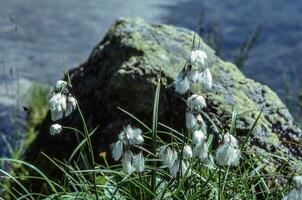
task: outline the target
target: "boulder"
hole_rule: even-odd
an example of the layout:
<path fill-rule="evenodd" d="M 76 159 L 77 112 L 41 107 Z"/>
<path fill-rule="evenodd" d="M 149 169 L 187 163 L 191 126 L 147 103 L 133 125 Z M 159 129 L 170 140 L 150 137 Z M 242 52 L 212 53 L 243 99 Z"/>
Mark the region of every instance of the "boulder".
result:
<path fill-rule="evenodd" d="M 302 148 L 297 144 L 301 143 L 302 134 L 286 107 L 274 92 L 266 86 L 245 77 L 235 65 L 216 56 L 214 51 L 198 36 L 194 32 L 187 29 L 166 25 L 148 23 L 141 18 L 133 17 L 128 17 L 117 20 L 101 42 L 93 49 L 87 61 L 78 67 L 70 71 L 70 76 L 73 87 L 73 92 L 78 101 L 90 130 L 99 126 L 92 138 L 96 158 L 101 151 L 109 151 L 111 143 L 115 141 L 120 130 L 129 123 L 139 126 L 131 117 L 118 109 L 119 106 L 132 114 L 151 127 L 153 103 L 156 85 L 160 77 L 162 83 L 161 88 L 159 110 L 159 121 L 179 131 L 184 130 L 186 105 L 179 94 L 175 93 L 172 83 L 179 71 L 181 71 L 192 48 L 192 41 L 195 36 L 195 45 L 206 52 L 208 56 L 208 63 L 213 76 L 213 89 L 203 93 L 207 103 L 205 111 L 220 130 L 228 130 L 234 105 L 238 112 L 236 131 L 237 137 L 243 140 L 262 109 L 263 110 L 256 127 L 248 140 L 248 150 L 258 153 L 265 152 L 288 156 L 292 158 L 302 160 Z M 26 159 L 42 166 L 40 151 L 60 159 L 68 157 L 77 143 L 74 133 L 66 131 L 62 134 L 57 136 L 50 136 L 48 129 L 51 124 L 49 113 L 40 127 L 38 135 L 26 154 Z M 81 119 L 77 113 L 59 122 L 65 125 L 76 127 L 81 129 L 82 125 Z"/>

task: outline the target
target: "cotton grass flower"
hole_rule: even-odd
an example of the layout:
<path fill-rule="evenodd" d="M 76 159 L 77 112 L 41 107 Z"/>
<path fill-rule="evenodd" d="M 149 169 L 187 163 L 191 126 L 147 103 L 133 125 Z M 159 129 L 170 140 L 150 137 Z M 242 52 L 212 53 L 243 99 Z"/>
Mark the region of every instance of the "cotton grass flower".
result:
<path fill-rule="evenodd" d="M 206 102 L 204 98 L 205 97 L 201 97 L 203 96 L 196 94 L 191 95 L 187 100 L 186 103 L 189 109 L 194 110 L 194 109 L 197 110 L 202 110 L 205 106 L 206 108 Z"/>
<path fill-rule="evenodd" d="M 182 94 L 186 93 L 189 89 L 190 87 L 190 83 L 188 77 L 181 72 L 180 72 L 175 81 L 174 82 L 175 91 L 181 94 Z"/>
<path fill-rule="evenodd" d="M 122 162 L 122 166 L 124 173 L 128 175 L 132 174 L 135 170 L 135 169 L 132 164 L 133 156 L 132 152 L 130 151 L 126 151 L 123 157 Z"/>
<path fill-rule="evenodd" d="M 53 121 L 56 121 L 63 118 L 64 114 L 65 111 L 67 106 L 66 101 L 66 96 L 61 94 L 62 93 L 56 93 L 50 98 L 49 103 L 49 108 L 51 112 L 51 117 Z"/>
<path fill-rule="evenodd" d="M 194 130 L 192 129 L 196 128 L 197 124 L 197 120 L 195 116 L 189 111 L 187 111 L 186 114 L 186 128 L 190 130 Z"/>
<path fill-rule="evenodd" d="M 141 151 L 140 153 L 134 156 L 133 159 L 133 166 L 135 170 L 135 171 L 140 173 L 144 171 L 145 168 L 144 157 Z"/>
<path fill-rule="evenodd" d="M 129 125 L 127 125 L 122 132 L 118 135 L 120 141 L 124 143 L 122 144 L 129 145 L 135 145 L 133 144 L 139 145 L 143 143 L 144 142 L 144 138 L 143 138 L 141 129 L 137 128 L 133 128 Z"/>
<path fill-rule="evenodd" d="M 66 82 L 62 80 L 58 80 L 55 84 L 54 89 L 55 92 L 62 92 L 67 86 L 67 82 Z"/>
<path fill-rule="evenodd" d="M 203 73 L 203 83 L 206 89 L 211 89 L 212 87 L 212 75 L 209 69 L 207 67 Z"/>
<path fill-rule="evenodd" d="M 191 52 L 190 56 L 190 60 L 191 64 L 197 65 L 201 65 L 200 64 L 204 66 L 205 65 L 205 61 L 207 58 L 207 53 L 206 55 L 205 51 L 201 50 L 195 50 Z"/>
<path fill-rule="evenodd" d="M 188 159 L 192 158 L 192 154 L 193 155 L 191 147 L 189 145 L 185 145 L 183 151 L 183 157 L 184 159 Z"/>
<path fill-rule="evenodd" d="M 119 139 L 117 142 L 113 144 L 111 148 L 112 152 L 112 156 L 115 161 L 117 161 L 121 158 L 123 151 L 123 144 Z"/>
<path fill-rule="evenodd" d="M 296 187 L 290 191 L 287 196 L 283 197 L 282 200 L 301 200 L 302 198 L 302 176 L 296 176 L 294 177 L 293 178 L 294 187 Z"/>
<path fill-rule="evenodd" d="M 62 126 L 58 124 L 53 124 L 52 126 L 51 124 L 50 131 L 51 136 L 52 135 L 56 135 L 61 133 L 62 131 Z"/>
<path fill-rule="evenodd" d="M 227 134 L 224 135 L 224 140 L 223 145 L 219 147 L 216 153 L 216 160 L 220 166 L 235 166 L 239 164 L 240 155 L 240 151 L 238 147 L 238 143 L 237 139 L 233 136 L 227 133 Z"/>
<path fill-rule="evenodd" d="M 202 130 L 197 130 L 193 132 L 192 137 L 192 143 L 195 145 L 197 145 L 201 143 L 202 142 L 206 141 L 207 137 L 203 132 Z"/>
<path fill-rule="evenodd" d="M 178 158 L 174 163 L 169 169 L 170 174 L 175 178 L 176 178 L 178 173 L 179 173 L 180 170 L 181 172 L 181 174 L 179 175 L 184 176 L 186 172 L 188 177 L 189 176 L 191 175 L 191 170 L 187 168 L 189 168 L 189 162 L 186 160 L 182 160 L 181 163 L 181 167 L 180 165 L 180 161 Z M 182 168 L 179 168 L 180 167 Z"/>
<path fill-rule="evenodd" d="M 67 104 L 65 112 L 65 116 L 67 117 L 68 116 L 75 110 L 77 105 L 77 101 L 74 97 L 70 96 L 67 98 Z"/>
<path fill-rule="evenodd" d="M 173 150 L 169 147 L 165 145 L 166 146 L 162 146 L 158 148 L 159 156 L 160 159 L 162 160 L 163 164 L 169 167 L 171 167 L 174 163 L 177 158 L 177 152 L 174 150 Z"/>

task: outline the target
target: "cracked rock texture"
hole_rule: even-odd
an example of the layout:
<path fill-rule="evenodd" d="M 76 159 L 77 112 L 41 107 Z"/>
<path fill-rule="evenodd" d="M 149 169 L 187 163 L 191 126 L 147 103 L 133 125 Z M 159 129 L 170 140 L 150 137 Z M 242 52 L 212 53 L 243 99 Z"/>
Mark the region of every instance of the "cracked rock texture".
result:
<path fill-rule="evenodd" d="M 159 121 L 180 131 L 184 126 L 185 103 L 175 92 L 171 84 L 176 75 L 183 67 L 190 52 L 194 35 L 192 31 L 182 28 L 166 25 L 150 24 L 142 19 L 134 17 L 118 19 L 104 38 L 92 51 L 87 61 L 80 66 L 69 72 L 73 86 L 73 91 L 79 102 L 90 129 L 100 126 L 92 137 L 93 144 L 96 155 L 100 152 L 109 150 L 110 144 L 116 141 L 116 136 L 123 127 L 129 123 L 139 126 L 132 118 L 120 111 L 117 106 L 127 110 L 151 127 L 153 101 L 156 85 L 160 72 L 162 84 L 160 97 L 159 116 Z M 301 160 L 302 155 L 301 142 L 302 134 L 288 110 L 278 97 L 270 88 L 245 77 L 234 64 L 221 60 L 215 53 L 200 37 L 196 36 L 195 41 L 208 55 L 208 63 L 213 76 L 213 89 L 207 92 L 203 92 L 208 106 L 205 111 L 221 130 L 228 130 L 234 105 L 239 112 L 236 133 L 238 138 L 243 140 L 262 108 L 262 114 L 249 140 L 248 151 L 259 153 L 268 152 L 278 155 L 284 155 Z M 41 151 L 51 156 L 59 158 L 67 158 L 77 143 L 73 133 L 66 131 L 58 136 L 50 136 L 48 129 L 51 123 L 49 114 L 39 128 L 39 133 L 27 152 L 27 159 L 43 167 L 50 167 L 42 160 Z M 60 122 L 60 123 L 81 128 L 81 122 L 78 114 L 75 113 Z M 267 168 L 273 170 L 277 167 L 272 162 L 268 162 Z"/>

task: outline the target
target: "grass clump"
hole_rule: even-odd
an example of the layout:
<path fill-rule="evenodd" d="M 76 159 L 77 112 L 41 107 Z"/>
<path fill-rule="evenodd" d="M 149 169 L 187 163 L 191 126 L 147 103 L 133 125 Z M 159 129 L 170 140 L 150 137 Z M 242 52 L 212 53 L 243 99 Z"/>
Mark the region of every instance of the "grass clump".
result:
<path fill-rule="evenodd" d="M 226 130 L 217 128 L 208 115 L 203 111 L 207 104 L 200 91 L 209 91 L 213 87 L 210 69 L 211 64 L 207 62 L 207 56 L 203 50 L 197 48 L 192 50 L 191 55 L 183 69 L 178 75 L 173 84 L 176 90 L 187 105 L 186 114 L 186 127 L 181 130 L 176 130 L 159 122 L 158 109 L 161 85 L 159 78 L 155 93 L 151 127 L 150 127 L 126 110 L 120 109 L 139 124 L 141 128 L 136 128 L 129 125 L 121 129 L 116 142 L 112 146 L 111 153 L 116 163 L 108 165 L 106 152 L 99 155 L 104 159 L 104 163 L 96 163 L 90 137 L 94 134 L 97 129 L 89 130 L 75 96 L 72 95 L 70 81 L 58 81 L 49 95 L 49 107 L 54 123 L 51 127 L 50 132 L 53 136 L 62 134 L 66 131 L 70 131 L 76 135 L 79 142 L 69 158 L 65 160 L 58 160 L 42 153 L 63 175 L 60 180 L 52 180 L 31 164 L 16 159 L 0 158 L 1 161 L 19 164 L 34 171 L 36 175 L 22 174 L 13 174 L 1 169 L 2 177 L 15 183 L 8 192 L 12 199 L 138 199 L 142 200 L 155 199 L 175 199 L 182 200 L 213 199 L 217 200 L 242 199 L 290 199 L 294 196 L 301 199 L 302 187 L 302 179 L 298 174 L 302 172 L 302 167 L 300 162 L 264 152 L 257 154 L 247 151 L 247 144 L 261 114 L 260 110 L 257 118 L 241 143 L 236 139 L 236 123 L 238 114 L 235 107 L 231 119 L 228 123 L 230 128 Z M 78 113 L 82 120 L 83 130 L 78 130 L 55 122 L 75 112 Z M 264 169 L 268 163 L 264 161 L 278 157 L 284 165 L 270 172 Z M 40 181 L 42 190 L 34 193 L 21 180 Z M 40 114 L 45 115 L 45 102 L 35 102 L 32 109 L 43 109 Z M 284 175 L 285 166 L 295 166 L 299 170 L 292 174 Z M 32 125 L 42 119 L 38 116 L 33 115 L 28 117 Z M 41 89 L 31 94 L 35 96 L 46 95 Z M 292 179 L 294 183 L 294 189 L 286 180 Z M 216 127 L 213 131 L 211 127 Z"/>

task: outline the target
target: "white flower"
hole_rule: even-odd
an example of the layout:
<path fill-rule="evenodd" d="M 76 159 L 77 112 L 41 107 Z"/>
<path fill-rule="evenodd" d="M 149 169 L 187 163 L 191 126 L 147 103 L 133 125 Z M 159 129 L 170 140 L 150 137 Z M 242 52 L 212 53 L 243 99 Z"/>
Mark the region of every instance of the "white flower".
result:
<path fill-rule="evenodd" d="M 191 112 L 187 111 L 186 114 L 186 125 L 187 129 L 191 130 L 195 128 L 197 124 L 197 120 L 193 114 Z"/>
<path fill-rule="evenodd" d="M 190 60 L 191 64 L 199 65 L 200 64 L 205 65 L 205 61 L 207 58 L 207 53 L 206 55 L 205 51 L 199 50 L 195 50 L 191 52 L 190 56 Z"/>
<path fill-rule="evenodd" d="M 128 151 L 126 151 L 122 160 L 122 164 L 123 170 L 125 174 L 129 175 L 133 173 L 135 169 L 132 164 L 133 155 L 132 152 Z"/>
<path fill-rule="evenodd" d="M 63 118 L 64 111 L 66 110 L 66 96 L 61 94 L 62 93 L 56 93 L 50 98 L 49 103 L 49 108 L 51 112 L 51 116 L 53 121 L 56 121 L 62 118 Z"/>
<path fill-rule="evenodd" d="M 295 185 L 295 186 L 297 189 L 301 189 L 302 191 L 302 176 L 295 176 L 294 178 L 293 176 L 293 181 Z"/>
<path fill-rule="evenodd" d="M 224 136 L 224 142 L 225 144 L 228 143 L 233 146 L 238 147 L 238 140 L 232 135 L 228 133 L 227 132 Z"/>
<path fill-rule="evenodd" d="M 62 131 L 62 126 L 58 124 L 53 124 L 52 126 L 51 124 L 50 130 L 50 134 L 53 135 L 60 134 Z"/>
<path fill-rule="evenodd" d="M 294 178 L 293 176 L 293 181 L 295 188 L 290 191 L 287 196 L 283 197 L 282 200 L 301 200 L 302 198 L 302 176 L 295 176 Z"/>
<path fill-rule="evenodd" d="M 192 158 L 192 153 L 193 155 L 191 147 L 189 145 L 185 145 L 183 151 L 183 157 L 184 159 L 188 159 Z"/>
<path fill-rule="evenodd" d="M 201 74 L 198 70 L 194 69 L 189 71 L 188 70 L 187 74 L 189 81 L 193 83 L 200 83 L 201 81 Z"/>
<path fill-rule="evenodd" d="M 208 158 L 208 146 L 206 141 L 203 141 L 194 146 L 193 150 L 193 154 L 195 158 L 196 157 L 202 160 L 206 160 L 204 159 Z"/>
<path fill-rule="evenodd" d="M 186 93 L 189 89 L 190 85 L 189 78 L 188 80 L 187 76 L 183 76 L 182 73 L 180 73 L 174 82 L 175 90 L 177 92 L 181 94 L 182 94 Z"/>
<path fill-rule="evenodd" d="M 142 133 L 141 129 L 137 128 L 133 128 L 129 125 L 127 125 L 122 132 L 118 135 L 120 141 L 124 143 L 122 144 L 129 145 L 129 144 L 131 145 L 135 144 L 139 145 L 143 143 L 144 141 L 142 134 Z"/>
<path fill-rule="evenodd" d="M 179 160 L 178 159 L 173 163 L 174 164 L 170 166 L 169 169 L 170 174 L 171 174 L 175 179 L 179 170 Z"/>
<path fill-rule="evenodd" d="M 282 200 L 301 200 L 302 198 L 302 190 L 300 189 L 301 190 L 296 189 L 292 189 L 288 194 L 288 195 L 282 198 Z"/>
<path fill-rule="evenodd" d="M 140 173 L 144 171 L 145 165 L 144 161 L 144 157 L 141 151 L 140 153 L 134 156 L 133 159 L 133 167 L 134 167 L 136 172 L 140 172 Z"/>
<path fill-rule="evenodd" d="M 196 145 L 200 144 L 200 143 L 205 141 L 207 138 L 207 136 L 202 132 L 204 131 L 198 130 L 197 130 L 193 132 L 192 141 L 193 144 Z"/>
<path fill-rule="evenodd" d="M 77 101 L 74 97 L 70 96 L 67 98 L 67 104 L 65 112 L 65 116 L 67 117 L 68 116 L 72 113 L 72 111 L 76 109 Z"/>
<path fill-rule="evenodd" d="M 123 144 L 120 140 L 118 141 L 112 145 L 112 150 L 111 148 L 112 152 L 112 156 L 115 161 L 117 161 L 121 158 L 123 151 Z"/>
<path fill-rule="evenodd" d="M 224 166 L 234 166 L 238 165 L 240 157 L 240 151 L 238 147 L 238 142 L 236 138 L 229 134 L 225 134 L 224 137 L 224 141 L 223 145 L 219 147 L 216 153 L 216 159 L 219 165 Z"/>
<path fill-rule="evenodd" d="M 189 108 L 193 110 L 193 109 L 200 110 L 205 107 L 206 107 L 206 103 L 204 98 L 200 95 L 196 94 L 191 95 L 189 98 L 188 98 L 186 102 L 188 107 Z"/>
<path fill-rule="evenodd" d="M 175 150 L 171 150 L 171 148 L 165 145 L 166 146 L 162 146 L 158 148 L 159 154 L 160 159 L 162 160 L 163 164 L 169 167 L 171 167 L 174 163 L 177 158 L 177 152 Z"/>
<path fill-rule="evenodd" d="M 55 92 L 60 92 L 64 90 L 67 86 L 67 82 L 66 82 L 62 80 L 58 80 L 55 84 L 54 89 Z"/>
<path fill-rule="evenodd" d="M 212 88 L 212 76 L 210 71 L 207 67 L 203 73 L 202 82 L 205 87 L 205 88 L 210 89 Z"/>

